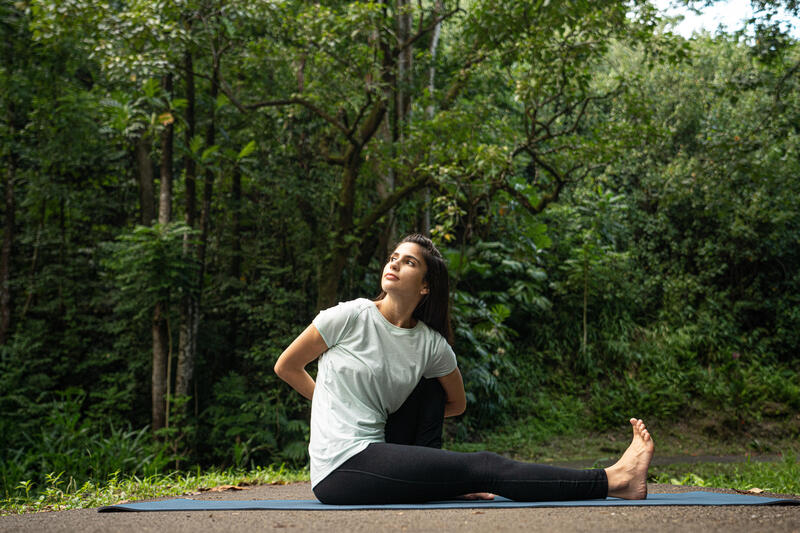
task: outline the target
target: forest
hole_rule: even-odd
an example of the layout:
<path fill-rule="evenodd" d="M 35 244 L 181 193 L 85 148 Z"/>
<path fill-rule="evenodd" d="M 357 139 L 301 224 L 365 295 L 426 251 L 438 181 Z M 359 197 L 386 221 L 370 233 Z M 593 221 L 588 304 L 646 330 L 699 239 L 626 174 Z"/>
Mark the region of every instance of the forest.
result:
<path fill-rule="evenodd" d="M 75 487 L 91 479 L 206 467 L 305 466 L 310 404 L 273 374 L 275 359 L 320 310 L 350 298 L 377 296 L 382 266 L 395 241 L 411 231 L 431 235 L 449 262 L 455 347 L 468 396 L 467 413 L 446 425 L 450 442 L 474 442 L 511 425 L 549 434 L 620 427 L 632 412 L 663 425 L 695 420 L 712 438 L 800 439 L 800 46 L 773 16 L 779 7 L 798 14 L 794 0 L 752 2 L 760 10 L 747 29 L 678 36 L 649 1 L 451 0 L 340 1 L 336 0 L 8 0 L 0 3 L 0 228 L 0 497 L 7 498 L 61 475 Z"/>

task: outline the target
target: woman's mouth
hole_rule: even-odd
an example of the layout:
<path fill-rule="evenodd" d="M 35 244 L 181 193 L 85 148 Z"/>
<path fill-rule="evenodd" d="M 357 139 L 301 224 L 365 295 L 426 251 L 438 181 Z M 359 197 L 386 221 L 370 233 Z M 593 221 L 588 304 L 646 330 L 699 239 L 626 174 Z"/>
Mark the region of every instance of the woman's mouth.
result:
<path fill-rule="evenodd" d="M 395 275 L 391 273 L 388 273 L 384 275 L 384 278 L 390 280 L 398 280 L 399 278 Z"/>

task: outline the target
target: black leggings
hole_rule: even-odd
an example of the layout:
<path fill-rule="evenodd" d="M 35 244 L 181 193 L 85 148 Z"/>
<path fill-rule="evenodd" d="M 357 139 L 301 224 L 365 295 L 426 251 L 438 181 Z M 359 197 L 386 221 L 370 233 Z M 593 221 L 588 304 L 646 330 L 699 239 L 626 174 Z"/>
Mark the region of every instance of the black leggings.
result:
<path fill-rule="evenodd" d="M 515 461 L 491 452 L 460 453 L 440 449 L 445 395 L 436 379 L 422 381 L 399 410 L 390 416 L 386 426 L 386 443 L 371 443 L 366 449 L 349 459 L 315 486 L 314 493 L 321 502 L 328 504 L 359 504 L 414 503 L 451 499 L 473 492 L 491 492 L 517 501 L 553 501 L 606 498 L 608 486 L 604 469 L 576 470 Z"/>

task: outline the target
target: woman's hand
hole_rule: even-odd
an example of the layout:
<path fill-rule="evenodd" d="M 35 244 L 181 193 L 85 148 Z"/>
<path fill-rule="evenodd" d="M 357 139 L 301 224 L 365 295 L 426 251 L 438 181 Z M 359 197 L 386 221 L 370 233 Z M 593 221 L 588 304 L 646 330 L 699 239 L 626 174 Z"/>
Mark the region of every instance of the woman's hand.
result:
<path fill-rule="evenodd" d="M 492 493 L 483 492 L 479 493 L 473 493 L 462 495 L 457 499 L 468 500 L 493 500 L 496 496 Z"/>
<path fill-rule="evenodd" d="M 316 327 L 312 323 L 287 347 L 278 359 L 274 367 L 275 373 L 299 393 L 308 399 L 312 399 L 315 387 L 315 382 L 305 370 L 305 366 L 323 354 L 328 348 Z"/>

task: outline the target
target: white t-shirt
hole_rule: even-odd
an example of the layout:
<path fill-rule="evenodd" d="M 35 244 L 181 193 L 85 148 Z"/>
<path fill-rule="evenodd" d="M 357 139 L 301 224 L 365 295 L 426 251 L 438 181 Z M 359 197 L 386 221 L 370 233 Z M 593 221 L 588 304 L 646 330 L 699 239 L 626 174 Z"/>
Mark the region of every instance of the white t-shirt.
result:
<path fill-rule="evenodd" d="M 420 321 L 412 328 L 401 328 L 388 322 L 372 301 L 362 298 L 340 304 L 320 312 L 313 322 L 329 348 L 319 359 L 317 378 L 312 402 L 310 442 L 309 446 L 311 483 L 313 487 L 344 462 L 374 442 L 384 442 L 386 418 L 403 404 L 422 377 L 433 378 L 445 376 L 456 369 L 455 354 L 443 336 Z"/>

